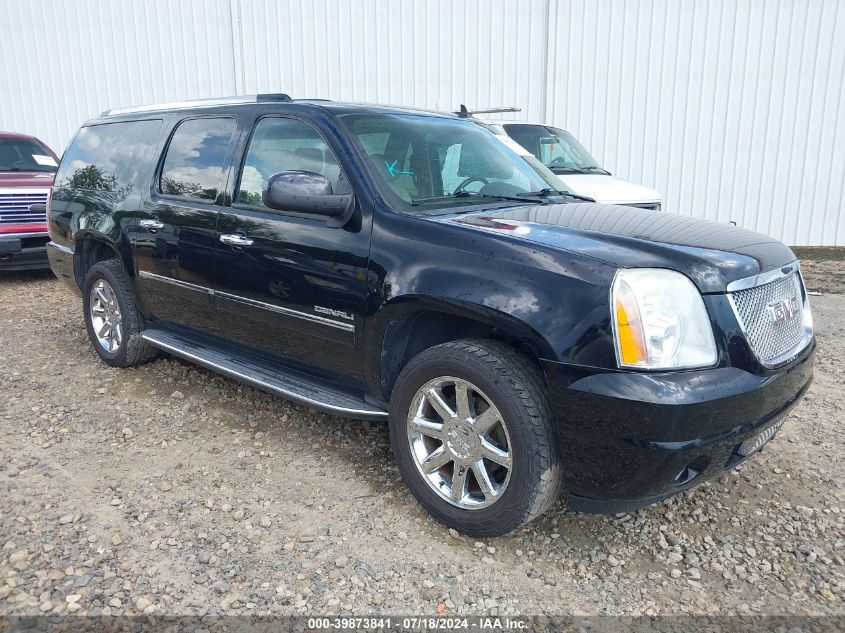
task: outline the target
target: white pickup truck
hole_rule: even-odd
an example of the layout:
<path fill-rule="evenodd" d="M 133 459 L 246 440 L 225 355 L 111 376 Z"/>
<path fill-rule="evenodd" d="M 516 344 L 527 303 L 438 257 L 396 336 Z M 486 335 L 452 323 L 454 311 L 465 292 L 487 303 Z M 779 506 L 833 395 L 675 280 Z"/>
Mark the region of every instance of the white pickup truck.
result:
<path fill-rule="evenodd" d="M 591 198 L 600 203 L 613 204 L 661 210 L 662 196 L 653 189 L 614 176 L 602 167 L 578 141 L 574 136 L 564 130 L 543 124 L 520 121 L 495 121 L 475 119 L 477 123 L 503 137 L 509 137 L 532 154 L 555 174 L 563 183 L 567 191 Z"/>

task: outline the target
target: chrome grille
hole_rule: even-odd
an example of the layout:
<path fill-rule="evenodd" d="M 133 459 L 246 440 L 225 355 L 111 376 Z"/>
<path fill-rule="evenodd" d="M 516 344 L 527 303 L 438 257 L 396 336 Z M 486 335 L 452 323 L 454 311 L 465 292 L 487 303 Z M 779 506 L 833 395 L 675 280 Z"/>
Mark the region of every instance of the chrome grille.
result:
<path fill-rule="evenodd" d="M 46 204 L 49 190 L 43 189 L 28 189 L 24 190 L 6 189 L 0 191 L 0 226 L 22 224 L 46 224 L 46 213 L 30 213 L 29 206 L 33 204 Z"/>
<path fill-rule="evenodd" d="M 793 272 L 788 275 L 764 284 L 730 293 L 735 310 L 751 348 L 761 363 L 768 366 L 787 360 L 791 351 L 798 352 L 805 342 L 806 329 L 804 319 L 802 284 L 798 272 Z M 777 307 L 784 302 L 797 306 L 797 310 L 778 313 Z"/>

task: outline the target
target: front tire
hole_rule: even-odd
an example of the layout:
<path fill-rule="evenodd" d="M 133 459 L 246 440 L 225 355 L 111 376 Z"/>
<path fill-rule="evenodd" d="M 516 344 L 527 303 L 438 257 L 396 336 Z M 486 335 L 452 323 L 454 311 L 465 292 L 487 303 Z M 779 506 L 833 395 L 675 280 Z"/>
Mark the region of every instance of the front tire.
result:
<path fill-rule="evenodd" d="M 391 398 L 390 419 L 391 444 L 404 480 L 413 494 L 425 509 L 445 525 L 474 536 L 497 536 L 514 530 L 541 514 L 562 495 L 563 480 L 561 458 L 543 377 L 534 363 L 511 347 L 498 341 L 466 339 L 442 344 L 424 351 L 408 362 L 399 376 Z"/>
<path fill-rule="evenodd" d="M 138 311 L 122 266 L 119 261 L 112 259 L 96 263 L 87 273 L 83 287 L 83 306 L 86 328 L 93 347 L 104 363 L 114 367 L 126 367 L 139 365 L 149 361 L 157 355 L 157 351 L 142 339 L 141 334 L 144 328 L 142 318 Z"/>

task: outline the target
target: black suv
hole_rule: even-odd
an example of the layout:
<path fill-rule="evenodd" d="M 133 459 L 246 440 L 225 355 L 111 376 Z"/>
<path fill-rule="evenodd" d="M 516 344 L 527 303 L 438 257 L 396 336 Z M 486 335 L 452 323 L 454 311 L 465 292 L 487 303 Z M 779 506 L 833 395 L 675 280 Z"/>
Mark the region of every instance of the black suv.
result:
<path fill-rule="evenodd" d="M 589 203 L 568 194 L 543 166 L 509 147 L 490 132 L 459 116 L 397 108 L 290 99 L 284 94 L 113 110 L 83 125 L 61 160 L 49 205 L 52 270 L 83 296 L 85 321 L 92 344 L 105 363 L 120 368 L 146 362 L 162 350 L 298 402 L 347 417 L 388 421 L 394 454 L 408 487 L 427 510 L 447 525 L 475 535 L 496 535 L 515 529 L 564 496 L 575 509 L 618 513 L 660 500 L 737 465 L 771 439 L 811 383 L 814 336 L 806 293 L 793 251 L 771 238 L 730 226 L 642 209 Z"/>

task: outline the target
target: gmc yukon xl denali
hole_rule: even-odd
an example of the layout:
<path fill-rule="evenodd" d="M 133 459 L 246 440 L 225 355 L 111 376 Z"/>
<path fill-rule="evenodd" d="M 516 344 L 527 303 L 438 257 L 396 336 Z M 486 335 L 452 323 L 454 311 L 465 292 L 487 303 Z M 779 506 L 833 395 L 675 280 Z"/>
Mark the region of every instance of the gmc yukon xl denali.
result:
<path fill-rule="evenodd" d="M 284 94 L 113 110 L 83 125 L 61 160 L 50 202 L 48 253 L 53 271 L 82 296 L 85 325 L 94 348 L 104 362 L 115 367 L 137 366 L 163 351 L 306 405 L 353 418 L 387 421 L 397 464 L 411 492 L 440 522 L 473 535 L 497 535 L 516 529 L 563 497 L 573 509 L 613 513 L 653 503 L 726 471 L 749 458 L 774 436 L 810 384 L 815 343 L 810 310 L 796 257 L 788 247 L 771 238 L 739 228 L 645 209 L 588 203 L 555 188 L 556 179 L 473 122 L 450 115 L 388 107 L 292 100 Z"/>

